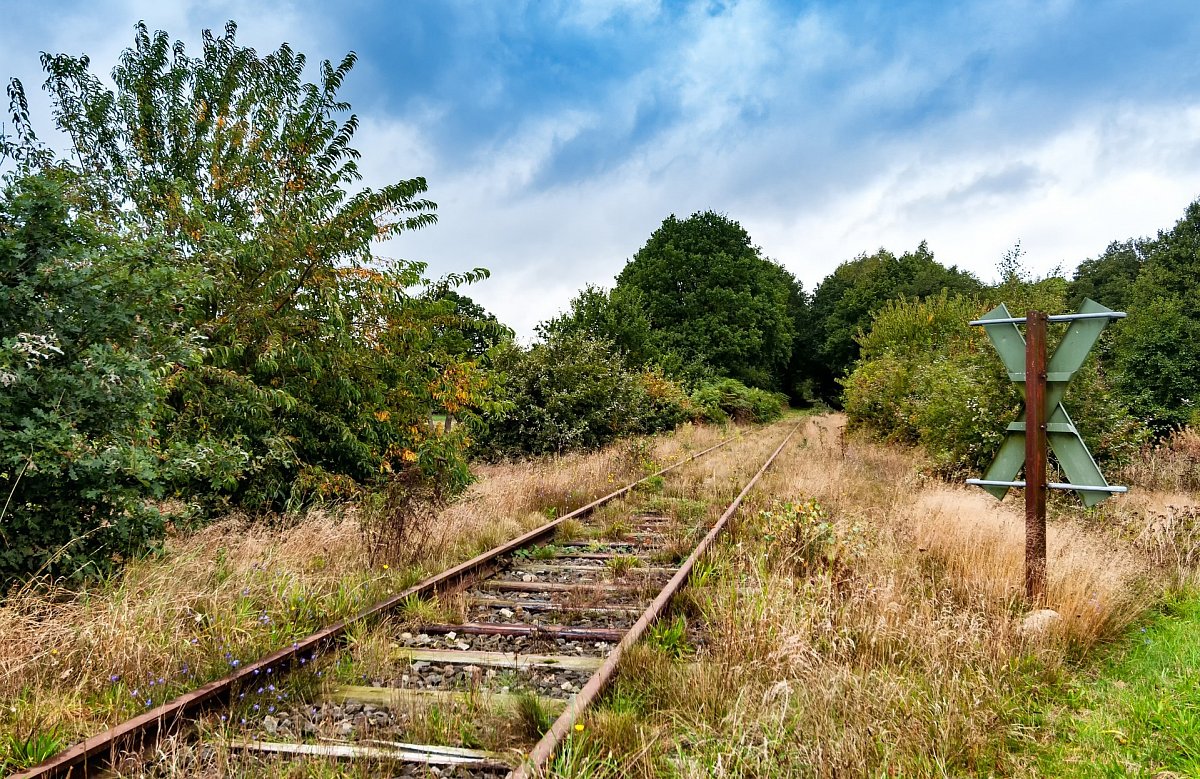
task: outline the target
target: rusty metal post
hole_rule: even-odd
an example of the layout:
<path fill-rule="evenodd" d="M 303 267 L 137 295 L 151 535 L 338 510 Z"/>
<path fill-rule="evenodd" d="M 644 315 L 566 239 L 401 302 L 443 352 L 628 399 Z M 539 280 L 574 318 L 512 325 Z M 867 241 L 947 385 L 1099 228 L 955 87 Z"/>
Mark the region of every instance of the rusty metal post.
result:
<path fill-rule="evenodd" d="M 1027 313 L 1026 332 L 1026 351 L 1025 492 L 1026 510 L 1025 595 L 1032 603 L 1044 602 L 1047 580 L 1046 555 L 1047 432 L 1046 425 L 1046 340 L 1047 316 L 1044 312 L 1032 310 Z"/>

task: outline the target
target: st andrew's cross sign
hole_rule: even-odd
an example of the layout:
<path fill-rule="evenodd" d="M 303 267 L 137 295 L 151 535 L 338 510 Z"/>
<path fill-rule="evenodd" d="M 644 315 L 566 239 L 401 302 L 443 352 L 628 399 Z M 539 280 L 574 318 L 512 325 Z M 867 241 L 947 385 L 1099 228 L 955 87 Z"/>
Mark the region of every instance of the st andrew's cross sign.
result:
<path fill-rule="evenodd" d="M 1109 485 L 1098 468 L 1062 402 L 1068 383 L 1080 367 L 1110 320 L 1126 317 L 1124 313 L 1114 311 L 1086 298 L 1079 313 L 1049 316 L 1039 311 L 1030 311 L 1026 317 L 1012 317 L 1004 303 L 970 324 L 983 326 L 1006 368 L 1010 380 L 1016 383 L 1025 399 L 1025 412 L 1008 426 L 1005 439 L 983 478 L 966 480 L 1002 499 L 1011 487 L 1026 487 L 1026 596 L 1040 601 L 1045 595 L 1046 577 L 1045 502 L 1047 489 L 1074 490 L 1089 508 L 1113 494 L 1125 492 L 1126 488 Z M 1048 322 L 1069 322 L 1068 330 L 1048 361 L 1046 353 L 1046 327 Z M 1068 483 L 1047 482 L 1047 447 L 1053 451 Z M 1026 324 L 1026 337 L 1022 337 L 1018 324 Z M 1023 466 L 1026 479 L 1015 479 Z"/>

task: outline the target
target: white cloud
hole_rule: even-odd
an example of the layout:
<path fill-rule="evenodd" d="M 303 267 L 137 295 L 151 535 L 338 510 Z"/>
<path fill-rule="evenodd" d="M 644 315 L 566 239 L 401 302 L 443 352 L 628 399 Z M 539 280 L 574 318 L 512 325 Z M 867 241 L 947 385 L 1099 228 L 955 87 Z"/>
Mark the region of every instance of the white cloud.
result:
<path fill-rule="evenodd" d="M 372 187 L 423 174 L 439 207 L 439 224 L 382 248 L 380 253 L 429 261 L 435 275 L 483 264 L 494 278 L 465 291 L 523 334 L 560 310 L 585 282 L 607 284 L 668 214 L 713 208 L 741 221 L 766 252 L 791 268 L 810 290 L 840 262 L 883 246 L 903 252 L 925 238 L 939 258 L 990 277 L 997 259 L 1019 239 L 1037 271 L 1097 254 L 1108 242 L 1169 227 L 1200 191 L 1200 100 L 1098 97 L 1041 91 L 1037 82 L 1004 82 L 1005 68 L 973 70 L 991 57 L 1007 62 L 1039 43 L 1036 34 L 1078 20 L 1070 2 L 1047 7 L 1029 0 L 960 6 L 940 25 L 872 33 L 881 21 L 841 15 L 838 5 L 796 14 L 766 0 L 747 0 L 712 15 L 709 3 L 698 3 L 668 26 L 660 4 L 599 0 L 562 6 L 563 24 L 607 35 L 621 23 L 662 27 L 659 43 L 624 82 L 602 85 L 573 104 L 529 100 L 501 131 L 479 126 L 474 139 L 447 151 L 441 133 L 461 102 L 501 95 L 518 74 L 486 70 L 459 95 L 417 95 L 401 117 L 388 117 L 359 104 L 361 168 Z M 100 12 L 86 7 L 38 30 L 33 42 L 0 30 L 0 72 L 36 64 L 36 49 L 88 51 L 101 72 L 131 40 L 132 21 L 141 18 L 176 35 L 238 18 L 242 41 L 268 51 L 285 39 L 315 59 L 339 56 L 356 44 L 314 10 L 302 14 L 290 5 L 188 3 L 174 5 L 132 0 L 102 16 L 121 23 L 94 30 Z M 486 2 L 464 20 L 483 41 L 500 10 Z M 628 142 L 642 114 L 659 109 L 669 118 L 636 145 Z M 561 170 L 561 153 L 581 148 L 598 160 L 579 174 Z"/>

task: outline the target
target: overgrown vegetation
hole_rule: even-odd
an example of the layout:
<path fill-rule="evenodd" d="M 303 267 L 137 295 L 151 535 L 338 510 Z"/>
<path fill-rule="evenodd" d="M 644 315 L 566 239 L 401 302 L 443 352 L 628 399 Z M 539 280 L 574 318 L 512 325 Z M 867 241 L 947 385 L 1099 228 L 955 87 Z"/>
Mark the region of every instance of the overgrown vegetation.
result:
<path fill-rule="evenodd" d="M 891 302 L 875 315 L 871 330 L 860 337 L 861 360 L 845 381 L 845 409 L 852 425 L 866 427 L 888 440 L 921 445 L 930 453 L 934 471 L 946 475 L 977 473 L 988 465 L 1004 435 L 1004 421 L 1016 418 L 1023 402 L 1015 384 L 1010 381 L 982 329 L 967 326 L 991 305 L 977 299 L 943 294 L 929 299 Z M 1147 437 L 1144 429 L 1113 392 L 1096 358 L 1091 359 L 1078 371 L 1069 386 L 1065 402 L 1093 454 L 1101 461 L 1117 465 L 1128 461 Z M 1064 284 L 1043 284 L 1006 286 L 1007 298 L 1051 310 L 1060 310 Z M 1061 327 L 1052 333 L 1051 350 L 1064 331 Z"/>
<path fill-rule="evenodd" d="M 1174 603 L 1179 580 L 1155 561 L 1151 537 L 1135 538 L 1167 495 L 1144 491 L 1106 504 L 1103 522 L 1090 521 L 1078 510 L 1059 506 L 1049 531 L 1050 583 L 1046 605 L 1062 614 L 1062 621 L 1040 629 L 1024 622 L 1023 539 L 1018 510 L 972 490 L 921 478 L 919 452 L 844 432 L 835 416 L 808 420 L 803 438 L 787 448 L 742 513 L 731 538 L 713 554 L 698 585 L 686 597 L 687 629 L 704 638 L 693 655 L 672 652 L 684 625 L 678 617 L 662 622 L 647 646 L 630 653 L 613 690 L 570 741 L 571 760 L 556 764 L 556 777 L 584 777 L 598 763 L 625 777 L 710 776 L 718 777 L 996 775 L 1096 775 L 1096 765 L 1127 771 L 1188 770 L 1190 760 L 1189 661 L 1169 652 L 1195 624 L 1178 622 L 1170 645 L 1144 651 L 1138 621 L 1159 603 Z M 1110 679 L 1092 692 L 1088 669 L 1106 647 L 1127 637 L 1137 654 L 1159 653 L 1130 679 L 1127 691 Z M 1106 711 L 1101 701 L 1115 693 L 1130 702 Z M 1169 533 L 1177 546 L 1187 542 L 1183 523 Z"/>
<path fill-rule="evenodd" d="M 412 295 L 407 290 L 426 284 L 421 263 L 385 261 L 372 255 L 371 243 L 435 223 L 424 179 L 413 178 L 375 190 L 359 188 L 358 153 L 351 144 L 358 122 L 337 94 L 355 59 L 320 65 L 317 83 L 304 82 L 305 58 L 285 45 L 264 57 L 238 43 L 232 23 L 221 36 L 206 32 L 199 57 L 139 24 L 134 43 L 114 69 L 112 90 L 90 72 L 87 57 L 44 56 L 56 126 L 71 139 L 73 157 L 57 160 L 33 132 L 21 84 L 10 85 L 16 133 L 3 139 L 0 157 L 11 161 L 0 205 L 0 340 L 0 372 L 6 389 L 0 410 L 0 484 L 6 497 L 1 579 L 35 572 L 84 576 L 155 544 L 163 522 L 148 501 L 168 497 L 204 513 L 236 505 L 256 511 L 350 497 L 396 476 L 437 498 L 458 493 L 470 480 L 462 446 L 478 409 L 487 407 L 488 376 L 445 337 L 447 329 L 497 331 L 497 324 L 464 316 L 442 295 Z M 469 423 L 455 433 L 434 436 L 425 421 L 440 408 Z M 487 276 L 477 269 L 437 283 L 440 290 Z"/>

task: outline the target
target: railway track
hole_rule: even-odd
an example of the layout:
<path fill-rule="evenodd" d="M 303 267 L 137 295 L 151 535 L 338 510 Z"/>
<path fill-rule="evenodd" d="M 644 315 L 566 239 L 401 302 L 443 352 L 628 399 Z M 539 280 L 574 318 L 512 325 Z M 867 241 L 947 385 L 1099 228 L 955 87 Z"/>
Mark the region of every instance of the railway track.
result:
<path fill-rule="evenodd" d="M 792 428 L 716 521 L 690 525 L 654 512 L 639 511 L 605 525 L 584 523 L 597 509 L 634 491 L 732 442 L 727 439 L 425 581 L 275 653 L 78 744 L 14 778 L 83 777 L 126 772 L 166 775 L 176 772 L 170 765 L 153 766 L 155 747 L 166 736 L 216 737 L 230 753 L 362 761 L 390 776 L 537 777 L 615 676 L 624 655 L 660 618 L 747 495 L 799 427 Z M 420 599 L 427 605 L 420 625 L 395 635 L 388 652 L 388 670 L 359 684 L 336 686 L 324 701 L 300 713 L 282 704 L 247 727 L 228 729 L 245 694 L 261 693 L 290 670 L 307 664 L 309 672 L 359 626 L 374 622 Z M 531 749 L 486 749 L 403 742 L 388 734 L 411 729 L 416 719 L 460 708 L 479 713 L 516 710 L 541 722 L 544 733 Z"/>

